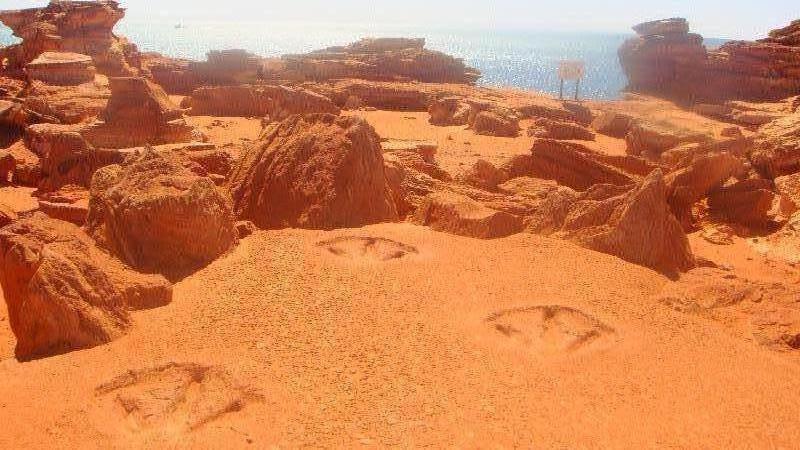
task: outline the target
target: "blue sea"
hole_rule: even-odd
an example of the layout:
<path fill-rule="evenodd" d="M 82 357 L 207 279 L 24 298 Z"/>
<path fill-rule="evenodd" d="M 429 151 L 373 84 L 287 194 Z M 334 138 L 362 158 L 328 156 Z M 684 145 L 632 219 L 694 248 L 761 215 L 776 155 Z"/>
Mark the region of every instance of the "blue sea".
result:
<path fill-rule="evenodd" d="M 631 34 L 619 34 L 594 32 L 550 32 L 515 30 L 439 30 L 384 27 L 374 29 L 364 26 L 299 23 L 196 22 L 172 23 L 124 19 L 115 29 L 117 33 L 128 37 L 144 51 L 156 51 L 169 56 L 203 60 L 209 50 L 235 48 L 241 48 L 262 56 L 277 56 L 288 53 L 300 53 L 335 45 L 343 45 L 365 37 L 388 37 L 397 36 L 426 38 L 428 48 L 438 50 L 464 59 L 467 64 L 482 70 L 483 76 L 480 83 L 492 86 L 504 86 L 558 93 L 557 64 L 562 59 L 578 59 L 586 61 L 586 76 L 581 85 L 581 96 L 597 99 L 612 99 L 618 97 L 627 82 L 618 60 L 617 49 Z M 14 41 L 9 29 L 0 26 L 0 44 L 8 44 Z"/>

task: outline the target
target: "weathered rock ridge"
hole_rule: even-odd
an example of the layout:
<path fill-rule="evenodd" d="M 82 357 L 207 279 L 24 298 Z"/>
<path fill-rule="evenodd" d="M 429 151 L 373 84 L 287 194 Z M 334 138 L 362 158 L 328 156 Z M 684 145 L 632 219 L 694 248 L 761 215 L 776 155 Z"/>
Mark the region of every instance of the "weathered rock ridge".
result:
<path fill-rule="evenodd" d="M 18 10 L 0 11 L 0 21 L 10 28 L 16 36 L 22 39 L 21 43 L 0 49 L 0 60 L 7 58 L 10 72 L 20 71 L 44 52 L 69 52 L 91 56 L 99 72 L 111 76 L 127 76 L 135 74 L 138 66 L 138 52 L 135 46 L 123 38 L 117 37 L 112 31 L 117 22 L 124 17 L 124 11 L 115 0 L 105 0 L 93 2 L 77 1 L 54 1 L 44 7 Z"/>
<path fill-rule="evenodd" d="M 702 102 L 719 103 L 729 100 L 778 100 L 797 94 L 800 90 L 800 45 L 797 38 L 798 30 L 797 22 L 784 29 L 773 31 L 768 38 L 756 42 L 744 41 L 731 41 L 716 49 L 707 49 L 703 44 L 703 38 L 697 34 L 689 33 L 689 26 L 685 19 L 678 18 L 640 24 L 633 28 L 639 35 L 627 41 L 619 50 L 620 60 L 629 80 L 628 89 L 635 92 L 646 93 L 690 103 Z"/>

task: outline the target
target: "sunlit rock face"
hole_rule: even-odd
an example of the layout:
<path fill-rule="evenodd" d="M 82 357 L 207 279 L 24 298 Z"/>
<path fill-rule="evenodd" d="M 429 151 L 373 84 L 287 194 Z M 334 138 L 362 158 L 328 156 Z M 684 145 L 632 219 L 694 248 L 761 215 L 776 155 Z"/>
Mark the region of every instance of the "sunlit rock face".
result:
<path fill-rule="evenodd" d="M 774 100 L 786 98 L 800 91 L 800 40 L 797 36 L 800 25 L 797 21 L 788 27 L 771 32 L 769 38 L 754 42 L 746 41 L 734 41 L 726 43 L 718 49 L 710 50 L 704 46 L 702 36 L 689 32 L 689 26 L 685 19 L 667 19 L 638 25 L 634 28 L 638 36 L 625 42 L 619 51 L 620 61 L 629 80 L 628 90 L 657 95 L 684 102 L 721 102 L 735 99 L 758 100 Z"/>
<path fill-rule="evenodd" d="M 94 2 L 72 1 L 53 1 L 46 7 L 4 11 L 0 12 L 0 21 L 11 29 L 15 36 L 19 37 L 23 42 L 0 50 L 0 59 L 8 59 L 9 70 L 20 70 L 45 52 L 67 52 L 91 56 L 99 73 L 115 76 L 125 76 L 134 74 L 138 65 L 138 52 L 135 46 L 123 38 L 114 35 L 112 29 L 124 16 L 125 12 L 115 0 L 105 0 Z"/>

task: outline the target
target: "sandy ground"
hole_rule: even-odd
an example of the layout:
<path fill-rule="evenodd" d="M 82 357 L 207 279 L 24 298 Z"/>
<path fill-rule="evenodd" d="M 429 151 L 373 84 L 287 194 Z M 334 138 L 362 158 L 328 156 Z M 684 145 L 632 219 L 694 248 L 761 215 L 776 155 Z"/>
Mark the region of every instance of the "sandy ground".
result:
<path fill-rule="evenodd" d="M 3 302 L 0 311 L 0 448 L 140 448 L 144 447 L 257 448 L 314 446 L 344 448 L 423 447 L 490 448 L 793 448 L 800 439 L 798 353 L 775 352 L 733 331 L 729 323 L 678 312 L 652 298 L 670 281 L 652 271 L 561 241 L 526 234 L 488 242 L 452 236 L 407 224 L 388 224 L 330 232 L 294 230 L 259 232 L 241 242 L 232 253 L 177 284 L 171 306 L 134 313 L 135 324 L 128 335 L 107 345 L 26 363 L 13 359 L 14 341 Z M 384 138 L 437 140 L 439 164 L 455 175 L 481 157 L 495 163 L 530 150 L 533 138 L 504 139 L 478 136 L 463 127 L 429 126 L 426 113 L 360 112 Z M 772 282 L 800 282 L 797 268 L 772 261 L 757 253 L 751 242 L 737 237 L 729 247 L 710 244 L 698 233 L 689 236 L 695 253 L 740 275 Z M 193 117 L 188 119 L 218 145 L 239 151 L 261 132 L 259 119 Z M 20 212 L 36 208 L 30 189 L 1 188 L 0 199 Z M 624 152 L 624 141 L 601 137 L 595 145 L 611 153 Z"/>
<path fill-rule="evenodd" d="M 122 448 L 148 446 L 245 447 L 387 447 L 621 447 L 792 447 L 800 436 L 796 405 L 800 399 L 799 358 L 777 353 L 726 333 L 721 324 L 679 313 L 650 299 L 668 281 L 651 271 L 559 241 L 524 234 L 491 242 L 449 236 L 402 223 L 330 232 L 290 230 L 255 233 L 230 254 L 176 285 L 172 305 L 136 314 L 132 333 L 108 345 L 24 364 L 8 358 L 0 363 L 1 448 L 73 447 Z M 184 386 L 176 381 L 182 372 L 166 362 L 206 364 L 226 374 Z M 158 367 L 120 390 L 97 389 L 123 373 Z M 193 411 L 208 420 L 192 430 L 185 426 Z M 240 400 L 222 413 L 211 407 L 232 396 Z M 387 239 L 366 246 L 362 237 Z M 158 401 L 179 398 L 167 409 Z M 384 259 L 401 251 L 403 258 Z"/>

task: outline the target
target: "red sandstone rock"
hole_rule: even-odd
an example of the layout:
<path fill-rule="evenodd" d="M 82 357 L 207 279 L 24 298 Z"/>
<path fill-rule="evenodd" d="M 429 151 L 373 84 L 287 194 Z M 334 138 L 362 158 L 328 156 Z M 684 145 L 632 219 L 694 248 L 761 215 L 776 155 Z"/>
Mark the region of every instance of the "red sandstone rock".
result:
<path fill-rule="evenodd" d="M 382 81 L 406 81 L 411 80 L 435 83 L 474 83 L 481 76 L 477 70 L 467 67 L 462 60 L 438 52 L 425 49 L 425 39 L 382 38 L 378 39 L 364 39 L 344 47 L 332 47 L 300 55 L 284 55 L 282 58 L 285 68 L 272 76 L 283 79 L 310 80 L 318 81 L 341 78 L 349 78 Z"/>
<path fill-rule="evenodd" d="M 56 85 L 77 85 L 94 81 L 96 70 L 92 63 L 92 57 L 76 53 L 60 52 L 44 52 L 25 66 L 26 72 L 31 79 L 41 81 L 47 84 Z"/>
<path fill-rule="evenodd" d="M 623 186 L 629 186 L 635 184 L 635 179 L 622 171 L 597 159 L 592 151 L 580 145 L 566 142 L 547 139 L 537 139 L 532 149 L 531 171 L 527 174 L 538 178 L 554 180 L 563 185 L 579 190 L 585 190 L 596 184 L 608 183 Z"/>
<path fill-rule="evenodd" d="M 611 198 L 605 201 L 606 205 L 613 205 L 603 214 L 593 214 L 593 220 L 583 220 L 580 227 L 566 233 L 568 237 L 589 248 L 620 257 L 626 261 L 652 268 L 668 275 L 672 275 L 689 270 L 696 265 L 686 236 L 680 224 L 671 213 L 667 201 L 667 188 L 661 172 L 656 170 L 635 189 L 621 198 Z"/>
<path fill-rule="evenodd" d="M 133 267 L 149 273 L 160 273 L 171 279 L 181 278 L 207 265 L 232 248 L 236 240 L 230 197 L 209 178 L 195 174 L 192 162 L 179 155 L 168 153 L 159 153 L 148 149 L 140 155 L 132 155 L 123 164 L 107 166 L 97 171 L 92 179 L 90 203 L 86 229 L 102 246 Z"/>
<path fill-rule="evenodd" d="M 98 249 L 90 238 L 74 225 L 37 214 L 18 221 L 0 230 L 0 282 L 8 308 L 11 327 L 17 339 L 16 356 L 23 361 L 106 343 L 122 335 L 130 325 L 129 310 L 163 306 L 171 301 L 172 291 L 170 284 L 161 276 L 138 274 Z"/>
<path fill-rule="evenodd" d="M 336 105 L 343 108 L 348 102 L 352 103 L 356 102 L 361 106 L 378 108 L 384 110 L 409 111 L 427 111 L 432 98 L 439 92 L 444 89 L 441 85 L 430 85 L 414 83 L 386 82 L 358 80 L 338 80 L 327 83 L 304 83 L 302 87 L 330 98 Z"/>
<path fill-rule="evenodd" d="M 428 111 L 430 115 L 430 123 L 436 125 L 442 126 L 461 125 L 468 125 L 471 113 L 471 106 L 460 97 L 454 96 L 450 96 L 438 99 L 431 102 Z"/>
<path fill-rule="evenodd" d="M 400 151 L 405 152 L 411 152 L 419 154 L 425 163 L 434 164 L 435 162 L 435 157 L 438 150 L 438 144 L 434 141 L 407 140 L 403 139 L 382 139 L 381 146 L 384 153 L 389 152 L 396 152 Z"/>
<path fill-rule="evenodd" d="M 450 192 L 437 192 L 429 195 L 413 215 L 412 220 L 416 224 L 428 226 L 435 230 L 470 237 L 485 239 L 490 239 L 503 237 L 518 233 L 523 230 L 523 223 L 521 218 L 504 212 L 491 209 L 467 197 Z"/>
<path fill-rule="evenodd" d="M 699 201 L 707 197 L 710 192 L 720 187 L 729 179 L 743 169 L 743 161 L 727 153 L 698 155 L 689 165 L 667 175 L 666 182 L 668 189 L 668 201 L 673 213 L 687 230 L 692 228 L 692 206 Z"/>
<path fill-rule="evenodd" d="M 12 179 L 14 184 L 31 187 L 37 187 L 41 180 L 41 171 L 40 158 L 26 147 L 23 141 L 20 140 L 7 149 L 7 150 L 15 160 L 14 167 L 14 171 Z"/>
<path fill-rule="evenodd" d="M 177 94 L 188 95 L 201 86 L 231 86 L 257 82 L 259 68 L 265 66 L 265 60 L 244 50 L 236 49 L 212 51 L 207 54 L 207 61 L 193 61 L 166 57 L 155 53 L 142 54 L 142 68 L 149 73 L 153 80 L 171 94 Z"/>
<path fill-rule="evenodd" d="M 474 120 L 471 125 L 476 134 L 499 137 L 516 137 L 520 130 L 518 117 L 510 113 L 505 114 L 499 111 L 482 111 L 477 113 Z"/>
<path fill-rule="evenodd" d="M 763 175 L 770 178 L 800 172 L 800 113 L 796 113 L 775 121 L 760 128 L 755 138 L 754 148 L 751 155 L 751 160 L 754 166 Z"/>
<path fill-rule="evenodd" d="M 0 203 L 0 228 L 4 227 L 9 224 L 17 220 L 18 216 L 16 212 L 11 208 L 7 205 L 3 203 Z"/>
<path fill-rule="evenodd" d="M 50 85 L 37 81 L 32 82 L 22 99 L 24 106 L 30 111 L 46 119 L 41 119 L 32 123 L 46 122 L 51 123 L 74 124 L 93 121 L 105 110 L 111 94 L 108 83 L 98 78 L 94 81 L 74 86 L 58 86 Z"/>
<path fill-rule="evenodd" d="M 687 129 L 671 127 L 666 125 L 637 120 L 632 123 L 628 133 L 625 137 L 627 146 L 627 153 L 634 155 L 645 155 L 649 157 L 656 158 L 665 151 L 683 144 L 692 143 L 706 143 L 711 142 L 713 136 L 708 134 Z"/>
<path fill-rule="evenodd" d="M 535 120 L 533 125 L 528 130 L 528 136 L 542 138 L 561 140 L 578 140 L 595 141 L 595 134 L 583 127 L 577 124 L 573 123 L 553 120 L 545 118 L 540 118 Z"/>
<path fill-rule="evenodd" d="M 800 20 L 794 20 L 791 24 L 783 28 L 771 31 L 767 38 L 761 40 L 758 42 L 773 43 L 791 46 L 800 46 Z"/>
<path fill-rule="evenodd" d="M 460 181 L 477 188 L 489 191 L 493 191 L 497 190 L 498 186 L 508 180 L 508 175 L 503 170 L 499 169 L 487 161 L 480 159 L 467 171 L 459 177 Z"/>
<path fill-rule="evenodd" d="M 124 155 L 118 152 L 99 150 L 87 142 L 82 134 L 83 128 L 67 125 L 39 124 L 30 126 L 26 131 L 25 140 L 28 148 L 40 159 L 39 179 L 38 188 L 44 192 L 56 191 L 63 186 L 71 184 L 88 187 L 93 174 L 99 167 L 120 162 Z"/>
<path fill-rule="evenodd" d="M 155 145 L 191 141 L 198 137 L 184 119 L 182 111 L 173 103 L 162 89 L 142 77 L 110 78 L 111 96 L 100 120 L 81 132 L 93 146 L 108 148 L 127 148 L 145 145 Z"/>
<path fill-rule="evenodd" d="M 791 202 L 793 207 L 796 209 L 800 209 L 800 172 L 797 173 L 777 178 L 774 180 L 777 192 L 778 192 L 784 197 L 787 202 Z"/>
<path fill-rule="evenodd" d="M 779 100 L 796 94 L 800 89 L 800 54 L 796 37 L 796 25 L 774 32 L 774 37 L 757 42 L 731 41 L 715 50 L 706 50 L 701 36 L 686 32 L 687 26 L 683 19 L 672 19 L 667 21 L 643 24 L 633 28 L 640 35 L 627 41 L 619 50 L 619 57 L 629 80 L 628 89 L 636 92 L 649 93 L 681 101 L 715 103 L 733 99 L 758 100 Z"/>
<path fill-rule="evenodd" d="M 598 133 L 618 138 L 624 138 L 628 133 L 633 122 L 633 118 L 626 115 L 614 112 L 604 112 L 594 119 L 591 126 Z"/>
<path fill-rule="evenodd" d="M 8 184 L 12 180 L 13 176 L 16 171 L 16 159 L 9 151 L 5 150 L 0 150 L 0 185 Z"/>
<path fill-rule="evenodd" d="M 708 203 L 711 212 L 720 216 L 730 222 L 736 223 L 755 228 L 767 227 L 775 218 L 773 213 L 776 196 L 772 189 L 773 184 L 768 180 L 754 178 L 745 180 L 731 183 L 714 190 L 709 194 Z"/>
<path fill-rule="evenodd" d="M 50 192 L 41 192 L 38 196 L 39 210 L 52 218 L 72 223 L 79 226 L 84 225 L 88 214 L 89 198 L 89 191 L 84 187 L 73 185 L 66 185 L 56 191 Z"/>
<path fill-rule="evenodd" d="M 44 52 L 68 52 L 85 54 L 91 57 L 100 73 L 113 76 L 127 76 L 135 73 L 138 52 L 134 46 L 125 40 L 114 35 L 112 30 L 115 25 L 124 15 L 124 11 L 114 0 L 104 0 L 95 2 L 73 1 L 54 1 L 45 7 L 0 12 L 0 21 L 10 28 L 14 34 L 22 39 L 21 43 L 0 49 L 0 59 L 9 58 L 9 70 L 20 70 Z"/>
<path fill-rule="evenodd" d="M 380 140 L 372 127 L 363 119 L 322 114 L 292 116 L 268 128 L 260 141 L 247 151 L 231 176 L 231 186 L 237 218 L 251 221 L 263 228 L 293 227 L 323 229 L 349 227 L 397 219 L 397 213 L 387 188 Z"/>
<path fill-rule="evenodd" d="M 195 90 L 182 106 L 191 108 L 191 115 L 201 115 L 253 117 L 268 117 L 274 121 L 280 121 L 293 114 L 320 113 L 339 114 L 340 110 L 327 97 L 301 88 L 267 85 L 244 85 L 240 86 L 205 87 Z"/>

